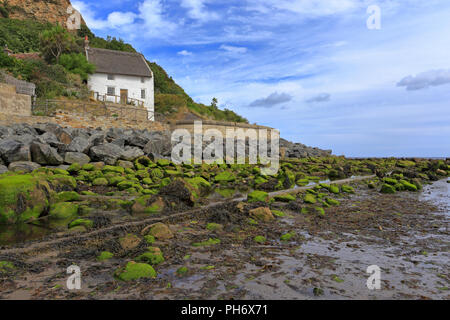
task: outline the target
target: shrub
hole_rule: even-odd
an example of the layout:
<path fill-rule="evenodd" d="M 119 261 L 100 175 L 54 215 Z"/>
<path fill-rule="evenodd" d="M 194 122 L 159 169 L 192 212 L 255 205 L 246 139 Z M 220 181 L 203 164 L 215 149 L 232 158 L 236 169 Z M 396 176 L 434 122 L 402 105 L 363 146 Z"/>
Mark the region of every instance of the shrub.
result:
<path fill-rule="evenodd" d="M 80 75 L 82 80 L 87 81 L 89 74 L 93 74 L 95 70 L 95 66 L 87 61 L 86 57 L 80 53 L 73 53 L 69 54 L 62 54 L 59 60 L 59 64 L 63 66 L 68 72 Z"/>

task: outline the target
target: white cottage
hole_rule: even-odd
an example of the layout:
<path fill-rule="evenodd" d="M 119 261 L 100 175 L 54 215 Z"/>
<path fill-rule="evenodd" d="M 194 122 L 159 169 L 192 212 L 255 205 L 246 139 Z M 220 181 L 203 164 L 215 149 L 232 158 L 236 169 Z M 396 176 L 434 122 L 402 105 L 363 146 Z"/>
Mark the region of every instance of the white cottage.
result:
<path fill-rule="evenodd" d="M 87 60 L 96 66 L 96 70 L 94 74 L 90 75 L 88 81 L 88 87 L 94 93 L 94 97 L 98 100 L 144 107 L 148 110 L 148 119 L 154 122 L 154 81 L 153 74 L 144 57 L 142 54 L 94 48 L 90 48 L 87 44 L 85 49 Z"/>

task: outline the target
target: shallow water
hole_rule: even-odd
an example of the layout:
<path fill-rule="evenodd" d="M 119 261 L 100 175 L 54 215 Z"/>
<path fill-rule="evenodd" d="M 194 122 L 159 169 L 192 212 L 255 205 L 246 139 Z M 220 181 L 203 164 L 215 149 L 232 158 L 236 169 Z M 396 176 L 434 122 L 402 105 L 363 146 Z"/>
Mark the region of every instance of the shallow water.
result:
<path fill-rule="evenodd" d="M 440 208 L 448 215 L 450 215 L 450 183 L 448 183 L 449 179 L 444 179 L 433 183 L 433 184 L 425 186 L 423 191 L 420 196 L 419 199 L 423 201 L 430 201 L 434 204 Z"/>

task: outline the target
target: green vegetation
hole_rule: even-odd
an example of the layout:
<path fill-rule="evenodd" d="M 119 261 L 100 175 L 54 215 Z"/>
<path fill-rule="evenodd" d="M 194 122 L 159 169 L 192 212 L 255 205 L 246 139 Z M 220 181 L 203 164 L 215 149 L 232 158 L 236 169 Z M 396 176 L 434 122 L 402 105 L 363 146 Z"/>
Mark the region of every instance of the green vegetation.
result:
<path fill-rule="evenodd" d="M 220 239 L 216 239 L 210 238 L 206 241 L 194 243 L 191 245 L 195 247 L 200 247 L 214 245 L 219 244 L 221 242 Z"/>
<path fill-rule="evenodd" d="M 125 281 L 130 281 L 139 279 L 144 278 L 156 278 L 157 274 L 153 267 L 147 264 L 143 263 L 138 263 L 131 261 L 129 261 L 125 268 L 116 271 L 116 275 L 120 280 Z"/>
<path fill-rule="evenodd" d="M 91 47 L 128 52 L 137 52 L 132 46 L 121 39 L 109 36 L 105 39 L 98 37 L 84 24 L 76 34 L 70 33 L 60 26 L 47 23 L 42 23 L 35 20 L 21 20 L 9 19 L 9 9 L 7 5 L 0 5 L 0 34 L 0 47 L 7 47 L 16 53 L 40 52 L 44 60 L 19 60 L 12 58 L 6 59 L 4 53 L 0 52 L 0 69 L 5 69 L 16 77 L 36 84 L 38 98 L 45 99 L 53 99 L 61 96 L 70 97 L 83 100 L 89 98 L 87 88 L 83 83 L 94 70 L 93 66 L 87 62 L 84 56 L 84 37 L 88 36 Z M 217 99 L 209 106 L 194 102 L 192 98 L 169 76 L 163 68 L 154 62 L 148 62 L 154 74 L 155 96 L 155 111 L 166 116 L 174 115 L 179 111 L 189 111 L 203 118 L 221 121 L 240 122 L 249 123 L 246 119 L 227 108 L 222 110 L 217 107 Z"/>
<path fill-rule="evenodd" d="M 113 253 L 106 251 L 102 251 L 104 252 L 101 252 L 99 256 L 97 258 L 98 261 L 103 261 L 111 259 L 114 256 Z"/>

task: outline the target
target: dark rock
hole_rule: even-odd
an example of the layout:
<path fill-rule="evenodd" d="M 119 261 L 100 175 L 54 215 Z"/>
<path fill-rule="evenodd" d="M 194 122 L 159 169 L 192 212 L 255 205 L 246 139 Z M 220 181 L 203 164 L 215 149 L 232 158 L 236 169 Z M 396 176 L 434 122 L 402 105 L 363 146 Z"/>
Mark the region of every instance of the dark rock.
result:
<path fill-rule="evenodd" d="M 88 153 L 91 146 L 90 141 L 82 137 L 77 137 L 75 138 L 74 138 L 67 148 L 67 151 L 72 152 L 84 153 Z"/>
<path fill-rule="evenodd" d="M 140 148 L 134 147 L 127 147 L 125 151 L 124 150 L 120 158 L 121 159 L 129 161 L 132 161 L 144 155 L 144 153 Z"/>
<path fill-rule="evenodd" d="M 14 162 L 10 164 L 8 168 L 10 170 L 8 171 L 16 172 L 20 171 L 22 172 L 29 173 L 41 167 L 39 164 L 33 162 L 25 161 L 20 161 L 18 162 Z"/>
<path fill-rule="evenodd" d="M 119 146 L 112 144 L 103 144 L 101 145 L 92 147 L 90 150 L 90 155 L 92 160 L 97 161 L 102 161 L 110 165 L 114 165 L 117 160 L 119 159 L 123 152 L 123 148 L 122 150 Z"/>
<path fill-rule="evenodd" d="M 0 164 L 0 174 L 2 174 L 8 171 L 8 168 L 5 166 Z"/>
<path fill-rule="evenodd" d="M 92 146 L 98 146 L 104 143 L 105 138 L 105 134 L 103 133 L 94 133 L 89 139 L 89 144 Z"/>
<path fill-rule="evenodd" d="M 6 139 L 8 140 L 1 140 L 0 143 L 0 154 L 2 158 L 6 164 L 17 161 L 21 161 L 21 159 L 18 160 L 18 155 L 23 153 L 24 149 L 21 148 L 23 148 L 23 144 L 14 140 Z M 21 157 L 20 155 L 19 158 Z"/>
<path fill-rule="evenodd" d="M 149 154 L 164 156 L 170 156 L 172 151 L 171 138 L 171 134 L 167 132 L 152 132 L 150 141 L 146 144 L 143 151 L 146 155 L 151 155 Z"/>
<path fill-rule="evenodd" d="M 90 158 L 86 154 L 77 152 L 67 152 L 65 155 L 64 162 L 68 164 L 78 163 L 78 164 L 82 165 L 86 164 L 90 162 Z"/>
<path fill-rule="evenodd" d="M 33 142 L 30 146 L 31 157 L 33 161 L 42 165 L 58 165 L 63 163 L 63 159 L 57 152 L 55 149 L 47 145 L 35 142 Z"/>

